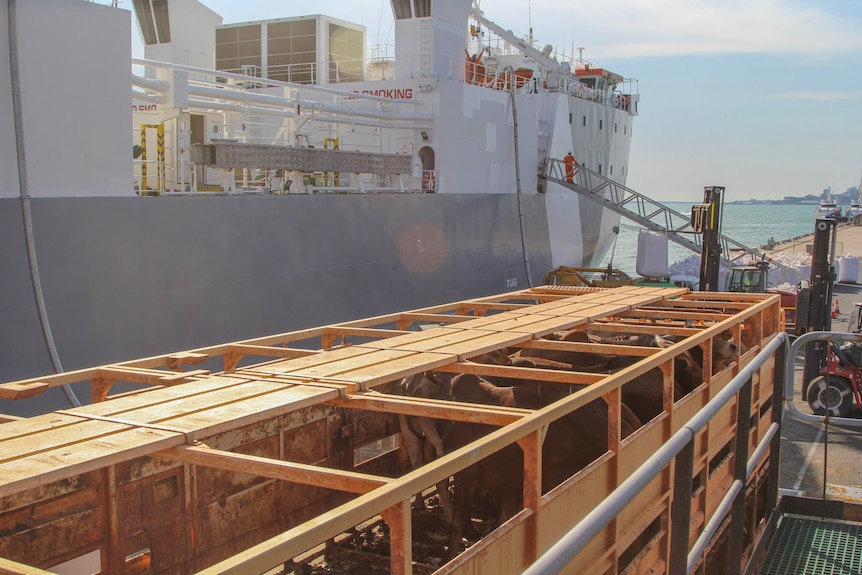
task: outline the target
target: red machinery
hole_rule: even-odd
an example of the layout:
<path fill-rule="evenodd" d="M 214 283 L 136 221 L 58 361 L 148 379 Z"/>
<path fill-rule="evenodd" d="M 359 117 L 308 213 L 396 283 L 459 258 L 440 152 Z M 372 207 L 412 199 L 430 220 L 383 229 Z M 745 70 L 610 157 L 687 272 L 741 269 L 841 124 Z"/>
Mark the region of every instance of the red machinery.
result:
<path fill-rule="evenodd" d="M 805 397 L 815 414 L 824 415 L 828 406 L 829 414 L 833 416 L 845 416 L 854 403 L 862 408 L 862 342 L 852 341 L 841 345 L 833 341 L 830 346 L 826 365 L 820 369 L 820 374 L 809 382 Z M 851 317 L 848 332 L 856 334 L 862 333 L 862 302 L 855 302 Z"/>
<path fill-rule="evenodd" d="M 820 375 L 809 381 L 806 398 L 813 412 L 818 415 L 825 415 L 827 408 L 830 416 L 845 417 L 853 406 L 862 407 L 862 342 L 848 342 L 842 345 L 832 341 L 830 347 L 825 367 L 821 368 Z"/>

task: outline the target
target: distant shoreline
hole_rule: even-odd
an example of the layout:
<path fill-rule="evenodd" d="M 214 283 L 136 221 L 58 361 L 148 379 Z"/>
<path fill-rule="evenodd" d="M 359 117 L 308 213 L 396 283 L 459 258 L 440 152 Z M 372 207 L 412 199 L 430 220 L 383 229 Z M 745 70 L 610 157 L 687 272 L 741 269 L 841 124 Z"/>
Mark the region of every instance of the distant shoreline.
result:
<path fill-rule="evenodd" d="M 754 199 L 750 200 L 737 200 L 726 202 L 724 204 L 745 205 L 789 205 L 812 206 L 819 206 L 819 201 L 799 201 L 777 200 L 757 200 Z M 844 204 L 836 204 L 840 206 Z"/>

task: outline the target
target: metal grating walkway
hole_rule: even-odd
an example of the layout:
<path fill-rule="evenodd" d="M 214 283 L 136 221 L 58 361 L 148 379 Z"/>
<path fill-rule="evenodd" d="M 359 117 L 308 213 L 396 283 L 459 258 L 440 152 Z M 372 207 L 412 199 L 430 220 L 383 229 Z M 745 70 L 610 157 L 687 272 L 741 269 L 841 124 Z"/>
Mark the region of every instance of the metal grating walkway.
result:
<path fill-rule="evenodd" d="M 758 575 L 862 575 L 862 525 L 788 516 L 781 519 Z"/>

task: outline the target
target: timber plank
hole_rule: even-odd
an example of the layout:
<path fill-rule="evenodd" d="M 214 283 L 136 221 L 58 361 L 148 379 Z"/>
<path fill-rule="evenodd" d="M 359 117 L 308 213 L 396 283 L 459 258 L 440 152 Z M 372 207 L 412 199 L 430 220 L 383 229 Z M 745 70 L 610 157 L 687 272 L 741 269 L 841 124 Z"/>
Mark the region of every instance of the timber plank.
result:
<path fill-rule="evenodd" d="M 79 423 L 79 419 L 59 413 L 49 413 L 42 415 L 19 419 L 4 423 L 0 437 L 0 463 L 12 455 L 7 450 L 7 445 L 11 445 L 12 441 L 40 433 L 46 433 L 54 429 L 61 429 Z"/>
<path fill-rule="evenodd" d="M 36 381 L 27 383 L 10 383 L 0 385 L 0 399 L 9 400 L 18 400 L 38 396 L 50 387 L 50 384 Z"/>
<path fill-rule="evenodd" d="M 554 314 L 559 316 L 584 318 L 584 320 L 592 320 L 601 317 L 626 312 L 632 309 L 632 306 L 628 304 L 609 304 L 598 302 L 575 302 L 560 306 L 553 310 Z M 541 309 L 536 311 L 541 314 Z"/>
<path fill-rule="evenodd" d="M 416 372 L 435 368 L 457 360 L 457 356 L 444 354 L 420 353 L 399 350 L 370 348 L 354 346 L 348 349 L 350 353 L 343 353 L 334 358 L 322 356 L 279 362 L 259 368 L 259 371 L 314 379 L 320 381 L 330 381 L 363 384 L 376 384 L 397 379 L 411 372 Z"/>
<path fill-rule="evenodd" d="M 478 355 L 531 340 L 533 336 L 526 334 L 514 334 L 506 332 L 490 332 L 468 329 L 458 329 L 462 326 L 454 326 L 449 329 L 433 329 L 422 333 L 426 337 L 418 338 L 399 337 L 379 342 L 360 344 L 361 347 L 368 347 L 378 349 L 397 349 L 406 351 L 443 353 L 456 356 L 459 361 Z"/>
<path fill-rule="evenodd" d="M 167 397 L 156 405 L 139 404 L 104 414 L 104 417 L 108 417 L 145 424 L 163 425 L 177 428 L 183 431 L 196 431 L 194 427 L 189 428 L 176 425 L 177 419 L 189 414 L 206 414 L 227 405 L 236 405 L 241 412 L 243 403 L 255 397 L 278 394 L 280 402 L 291 403 L 289 398 L 294 397 L 299 401 L 306 396 L 307 390 L 294 385 L 265 380 L 251 380 L 242 384 L 214 390 L 204 390 L 194 395 L 175 398 Z M 89 409 L 77 408 L 74 413 L 98 415 Z M 318 394 L 322 390 L 317 389 Z"/>
<path fill-rule="evenodd" d="M 72 476 L 106 467 L 127 460 L 143 456 L 158 450 L 165 449 L 185 443 L 185 437 L 178 433 L 145 428 L 129 428 L 127 425 L 125 430 L 107 436 L 85 439 L 75 442 L 74 448 L 64 445 L 54 449 L 44 449 L 37 453 L 0 466 L 0 498 L 34 486 L 34 479 L 39 483 L 45 483 L 62 480 Z"/>
<path fill-rule="evenodd" d="M 169 423 L 174 427 L 195 429 L 195 437 L 202 438 L 231 430 L 243 425 L 248 425 L 324 402 L 340 395 L 339 390 L 308 386 L 297 386 L 263 395 L 243 399 L 234 403 L 223 404 L 203 412 L 193 412 L 171 419 Z"/>
<path fill-rule="evenodd" d="M 186 443 L 185 430 L 200 436 L 211 435 L 243 425 L 266 419 L 338 396 L 338 391 L 306 386 L 289 386 L 279 383 L 255 381 L 246 386 L 247 397 L 238 396 L 236 388 L 222 389 L 208 395 L 209 404 L 203 408 L 198 404 L 202 396 L 183 397 L 172 404 L 168 402 L 155 406 L 145 405 L 132 409 L 122 409 L 112 415 L 123 422 L 87 419 L 88 415 L 107 416 L 92 414 L 88 410 L 103 411 L 106 404 L 91 405 L 62 414 L 67 425 L 3 440 L 0 445 L 3 458 L 0 462 L 0 497 L 16 492 L 27 477 L 38 477 L 41 483 L 54 481 L 152 453 L 157 450 Z M 143 424 L 160 424 L 170 429 L 157 429 L 150 427 L 134 427 L 135 422 Z M 152 392 L 162 395 L 174 388 Z M 3 427 L 17 426 L 20 422 L 12 422 Z"/>
<path fill-rule="evenodd" d="M 324 353 L 312 356 L 288 359 L 270 363 L 264 366 L 256 366 L 255 370 L 264 373 L 269 373 L 275 375 L 298 375 L 306 377 L 317 377 L 314 375 L 305 375 L 306 371 L 312 374 L 317 373 L 318 368 L 346 360 L 357 359 L 362 361 L 361 357 L 378 352 L 374 349 L 356 346 L 351 346 L 328 350 Z"/>
<path fill-rule="evenodd" d="M 235 376 L 231 375 L 210 376 L 206 378 L 192 381 L 176 386 L 152 389 L 141 393 L 114 398 L 109 401 L 75 408 L 74 411 L 101 416 L 116 416 L 143 408 L 156 408 L 160 409 L 162 405 L 187 398 L 197 398 L 203 394 L 216 393 L 222 390 L 226 391 L 245 384 L 253 378 Z"/>
<path fill-rule="evenodd" d="M 83 419 L 69 415 L 66 426 L 60 427 L 52 427 L 43 432 L 17 436 L 3 439 L 0 443 L 0 484 L 6 479 L 6 473 L 20 461 L 24 458 L 58 449 L 74 449 L 77 444 L 84 440 L 93 439 L 127 430 L 130 426 L 126 424 Z M 17 426 L 17 422 L 12 422 L 7 427 Z"/>
<path fill-rule="evenodd" d="M 524 334 L 529 334 L 534 337 L 540 337 L 558 331 L 570 329 L 586 322 L 588 318 L 580 317 L 572 317 L 536 314 L 532 315 L 522 315 L 512 318 L 505 318 L 490 325 L 475 325 L 469 322 L 459 324 L 458 329 L 476 329 L 498 331 L 503 331 L 513 334 L 517 333 Z M 455 329 L 453 328 L 443 327 L 442 329 Z"/>
<path fill-rule="evenodd" d="M 361 390 L 365 391 L 371 387 L 399 379 L 420 371 L 431 370 L 453 363 L 457 360 L 457 356 L 439 353 L 424 353 L 401 352 L 384 362 L 359 366 L 337 366 L 338 372 L 330 375 L 321 376 L 321 380 L 330 380 L 354 382 L 359 385 Z M 379 350 L 380 354 L 394 353 L 399 350 Z"/>

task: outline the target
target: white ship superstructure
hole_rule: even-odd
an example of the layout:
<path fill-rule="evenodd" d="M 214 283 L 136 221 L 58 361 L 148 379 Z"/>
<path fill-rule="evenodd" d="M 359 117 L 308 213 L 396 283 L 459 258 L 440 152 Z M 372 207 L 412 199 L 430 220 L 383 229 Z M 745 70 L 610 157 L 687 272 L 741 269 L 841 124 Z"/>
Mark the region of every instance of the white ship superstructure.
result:
<path fill-rule="evenodd" d="M 624 184 L 638 99 L 634 83 L 579 59 L 570 61 L 495 24 L 468 1 L 392 1 L 396 40 L 395 54 L 379 50 L 366 59 L 364 27 L 323 14 L 229 25 L 199 1 L 133 2 L 146 45 L 146 61 L 129 59 L 131 12 L 82 0 L 59 0 L 53 3 L 0 1 L 6 25 L 0 26 L 0 60 L 15 63 L 0 76 L 0 126 L 17 137 L 0 141 L 0 223 L 6 299 L 0 305 L 0 381 L 141 356 L 489 294 L 536 284 L 554 266 L 598 264 L 609 245 L 618 216 L 539 175 L 544 166 L 572 152 L 581 165 Z"/>
<path fill-rule="evenodd" d="M 227 73 L 218 74 L 184 66 L 146 66 L 147 74 L 163 81 L 161 87 L 140 81 L 134 125 L 151 126 L 143 139 L 157 139 L 157 125 L 174 138 L 166 138 L 163 192 L 226 189 L 238 179 L 212 170 L 192 174 L 192 144 L 225 138 L 243 143 L 402 155 L 410 158 L 411 170 L 402 174 L 369 174 L 295 170 L 246 172 L 238 177 L 240 187 L 261 187 L 294 193 L 392 191 L 455 193 L 535 193 L 539 190 L 538 167 L 545 158 L 562 158 L 570 149 L 581 164 L 625 184 L 632 131 L 638 98 L 630 81 L 582 61 L 557 60 L 549 46 L 541 50 L 491 21 L 469 2 L 429 2 L 394 2 L 396 44 L 393 58 L 381 53 L 367 61 L 362 56 L 364 28 L 325 16 L 270 20 L 209 28 L 199 25 L 183 28 L 184 35 L 200 36 L 194 58 L 214 62 Z M 576 196 L 551 187 L 547 207 L 553 266 L 594 259 L 603 252 L 615 216 L 581 220 Z M 192 2 L 171 6 L 171 21 L 209 22 L 207 7 Z M 147 47 L 148 57 L 156 61 L 183 62 L 191 51 L 181 42 L 177 49 L 157 43 Z M 305 46 L 286 57 L 283 46 Z M 150 153 L 140 165 L 152 165 L 152 143 L 146 146 Z M 153 182 L 150 168 L 146 187 L 161 183 Z"/>

